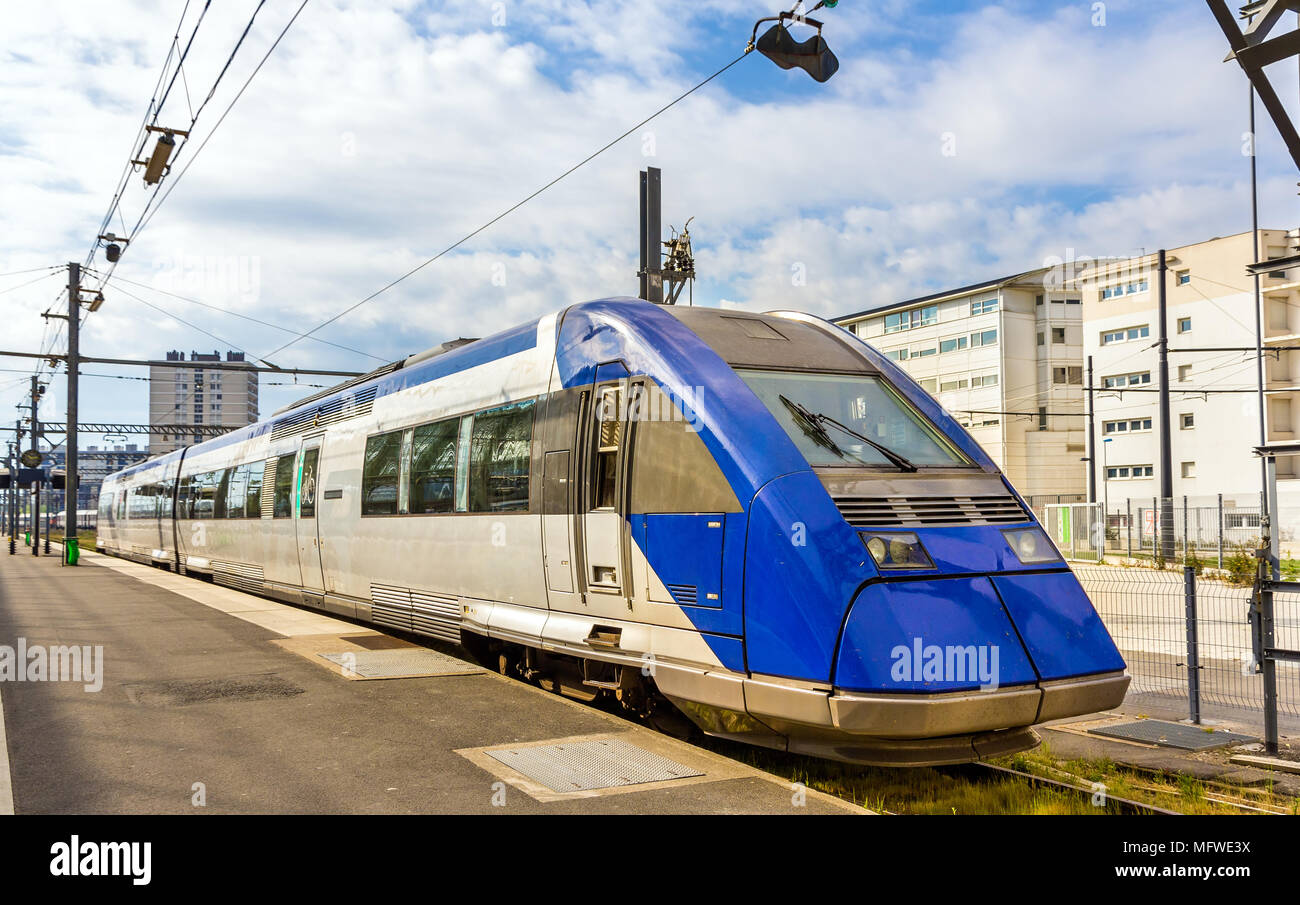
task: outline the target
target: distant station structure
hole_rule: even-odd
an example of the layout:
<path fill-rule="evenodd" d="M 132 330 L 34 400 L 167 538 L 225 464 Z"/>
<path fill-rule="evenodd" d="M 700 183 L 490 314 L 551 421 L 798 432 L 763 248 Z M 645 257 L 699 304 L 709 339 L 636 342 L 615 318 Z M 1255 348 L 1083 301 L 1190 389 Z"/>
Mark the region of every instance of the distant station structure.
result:
<path fill-rule="evenodd" d="M 205 353 L 191 351 L 188 362 L 214 362 L 213 369 L 193 367 L 170 367 L 165 363 L 187 361 L 185 352 L 168 351 L 165 361 L 152 364 L 150 370 L 150 426 L 155 429 L 150 435 L 148 451 L 150 455 L 163 454 L 203 440 L 201 435 L 181 431 L 185 425 L 213 425 L 233 430 L 258 421 L 259 408 L 257 372 L 249 365 L 248 373 L 240 373 L 237 366 L 246 360 L 243 352 L 226 351 L 224 362 L 219 352 Z"/>

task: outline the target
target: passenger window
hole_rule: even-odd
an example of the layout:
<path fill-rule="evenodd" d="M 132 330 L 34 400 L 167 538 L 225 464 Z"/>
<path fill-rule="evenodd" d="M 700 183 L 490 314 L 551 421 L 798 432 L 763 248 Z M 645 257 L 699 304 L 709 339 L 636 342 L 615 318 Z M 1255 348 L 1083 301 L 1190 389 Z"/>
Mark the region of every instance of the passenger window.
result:
<path fill-rule="evenodd" d="M 188 476 L 180 478 L 177 496 L 176 513 L 176 518 L 179 520 L 189 518 L 189 499 L 191 478 Z"/>
<path fill-rule="evenodd" d="M 515 511 L 528 510 L 531 457 L 531 439 L 534 403 L 530 401 L 478 414 L 474 416 L 470 449 L 469 486 L 469 510 L 477 512 Z"/>
<path fill-rule="evenodd" d="M 260 461 L 246 466 L 248 470 L 245 495 L 246 499 L 245 510 L 245 517 L 258 519 L 261 515 L 261 493 L 265 463 Z"/>
<path fill-rule="evenodd" d="M 227 507 L 231 469 L 225 469 L 212 473 L 213 493 L 213 509 L 212 518 L 217 519 L 223 519 L 227 517 Z"/>
<path fill-rule="evenodd" d="M 617 471 L 618 455 L 622 440 L 622 393 L 618 387 L 610 387 L 600 391 L 596 412 L 597 430 L 593 484 L 592 509 L 611 509 L 617 506 Z"/>
<path fill-rule="evenodd" d="M 213 495 L 215 488 L 213 483 L 214 473 L 209 472 L 196 476 L 193 486 L 194 496 L 193 518 L 198 519 L 207 519 L 212 518 L 213 510 Z"/>
<path fill-rule="evenodd" d="M 296 455 L 291 454 L 279 456 L 276 463 L 274 490 L 273 518 L 285 518 L 292 517 L 292 495 L 294 470 Z"/>
<path fill-rule="evenodd" d="M 414 429 L 411 451 L 409 513 L 442 513 L 453 512 L 455 508 L 455 479 L 460 419 L 452 419 Z"/>
<path fill-rule="evenodd" d="M 362 515 L 387 514 L 396 514 L 398 510 L 398 485 L 400 466 L 400 455 L 403 431 L 396 431 L 367 439 L 362 478 Z"/>
<path fill-rule="evenodd" d="M 248 466 L 244 465 L 231 469 L 226 498 L 226 518 L 243 518 L 245 514 L 245 490 L 248 474 Z"/>

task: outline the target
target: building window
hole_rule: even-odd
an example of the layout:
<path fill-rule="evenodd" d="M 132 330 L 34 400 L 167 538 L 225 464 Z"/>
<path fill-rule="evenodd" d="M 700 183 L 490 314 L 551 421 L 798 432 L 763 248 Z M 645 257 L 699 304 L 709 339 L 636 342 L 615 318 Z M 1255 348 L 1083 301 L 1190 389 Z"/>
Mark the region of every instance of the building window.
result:
<path fill-rule="evenodd" d="M 886 315 L 884 332 L 888 334 L 930 325 L 938 321 L 937 306 L 927 306 L 907 311 Z"/>
<path fill-rule="evenodd" d="M 1180 416 L 1180 425 L 1183 430 L 1194 428 L 1194 413 L 1185 413 Z"/>
<path fill-rule="evenodd" d="M 1103 387 L 1107 389 L 1119 389 L 1147 384 L 1151 382 L 1150 372 L 1139 372 L 1128 374 L 1103 377 Z"/>
<path fill-rule="evenodd" d="M 904 347 L 886 352 L 886 357 L 895 361 L 906 360 L 908 357 L 908 349 Z"/>
<path fill-rule="evenodd" d="M 1081 298 L 1068 298 L 1064 300 L 1066 305 L 1081 305 Z"/>
<path fill-rule="evenodd" d="M 927 378 L 919 381 L 920 386 L 927 392 L 934 393 L 937 388 L 937 378 Z"/>
<path fill-rule="evenodd" d="M 1046 431 L 1048 428 L 1048 419 L 1046 407 L 1039 407 L 1038 412 L 1038 431 Z"/>
<path fill-rule="evenodd" d="M 1106 475 L 1108 480 L 1116 480 L 1149 478 L 1153 476 L 1153 465 L 1136 465 L 1134 466 L 1114 466 L 1106 468 Z"/>
<path fill-rule="evenodd" d="M 1065 344 L 1066 340 L 1066 332 L 1064 327 L 1054 327 L 1052 330 L 1052 344 Z"/>
<path fill-rule="evenodd" d="M 1103 300 L 1122 297 L 1126 295 L 1130 295 L 1148 291 L 1149 287 L 1148 281 L 1144 280 L 1125 284 L 1119 284 L 1115 286 L 1103 288 L 1102 295 Z"/>
<path fill-rule="evenodd" d="M 1082 385 L 1082 366 L 1072 366 L 1068 367 L 1053 367 L 1053 383 L 1059 385 Z"/>
<path fill-rule="evenodd" d="M 1181 476 L 1186 479 L 1189 478 L 1194 478 L 1196 475 L 1196 466 L 1195 462 L 1181 462 Z"/>
<path fill-rule="evenodd" d="M 1185 382 L 1189 380 L 1192 368 L 1192 365 L 1188 364 L 1186 365 L 1180 365 L 1178 368 L 1178 382 Z"/>
<path fill-rule="evenodd" d="M 1192 328 L 1192 319 L 1189 317 L 1178 318 L 1177 325 L 1177 333 L 1182 334 L 1190 332 Z"/>
<path fill-rule="evenodd" d="M 939 349 L 941 353 L 967 349 L 968 347 L 968 337 L 963 336 L 941 340 Z"/>
<path fill-rule="evenodd" d="M 1190 270 L 1181 270 L 1176 272 L 1175 277 L 1176 285 L 1186 285 L 1190 284 Z"/>
<path fill-rule="evenodd" d="M 1042 332 L 1037 332 L 1037 345 L 1042 347 L 1045 343 L 1045 334 Z"/>
<path fill-rule="evenodd" d="M 967 378 L 960 378 L 960 379 L 942 382 L 939 387 L 941 392 L 949 392 L 968 388 L 969 382 Z"/>
<path fill-rule="evenodd" d="M 997 310 L 998 306 L 998 298 L 995 297 L 990 299 L 977 301 L 972 301 L 970 312 L 972 316 L 993 312 Z"/>
<path fill-rule="evenodd" d="M 1114 331 L 1104 332 L 1101 337 L 1101 345 L 1107 345 L 1149 337 L 1150 331 L 1149 324 L 1136 327 L 1125 328 Z"/>
<path fill-rule="evenodd" d="M 995 329 L 971 334 L 970 337 L 970 343 L 972 347 L 978 347 L 998 344 L 998 331 Z"/>
<path fill-rule="evenodd" d="M 1152 428 L 1152 419 L 1147 418 L 1143 419 L 1128 419 L 1103 422 L 1103 434 L 1150 432 Z"/>
<path fill-rule="evenodd" d="M 987 374 L 987 375 L 972 377 L 970 383 L 971 387 L 993 387 L 998 385 L 999 379 L 997 374 Z"/>
<path fill-rule="evenodd" d="M 931 356 L 936 354 L 936 347 L 927 347 L 920 349 L 912 349 L 910 353 L 909 357 L 914 359 Z"/>
<path fill-rule="evenodd" d="M 1041 294 L 1036 295 L 1035 304 L 1040 307 L 1044 305 L 1044 296 L 1045 295 Z"/>

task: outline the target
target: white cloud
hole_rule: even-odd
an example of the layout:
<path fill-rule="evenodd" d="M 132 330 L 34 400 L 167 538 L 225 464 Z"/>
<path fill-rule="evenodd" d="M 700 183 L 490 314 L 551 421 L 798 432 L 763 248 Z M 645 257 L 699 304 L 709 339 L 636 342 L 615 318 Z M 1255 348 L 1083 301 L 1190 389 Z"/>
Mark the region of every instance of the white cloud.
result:
<path fill-rule="evenodd" d="M 824 15 L 843 69 L 826 87 L 776 69 L 757 55 L 469 243 L 321 332 L 322 338 L 394 358 L 459 335 L 479 336 L 583 298 L 635 293 L 636 172 L 648 164 L 664 168 L 666 224 L 694 215 L 700 302 L 757 308 L 798 307 L 829 316 L 1028 268 L 1068 247 L 1099 254 L 1192 241 L 1245 228 L 1244 78 L 1222 61 L 1223 41 L 1209 15 L 1158 15 L 1114 2 L 1106 29 L 1091 28 L 1084 3 L 1036 14 L 1002 6 L 915 19 L 910 2 L 845 5 Z M 292 328 L 308 329 L 410 269 L 554 177 L 731 57 L 768 3 L 734 1 L 610 4 L 508 1 L 499 27 L 490 0 L 440 5 L 314 0 L 121 265 L 123 277 L 172 288 L 176 270 L 220 275 L 202 260 L 231 261 L 257 274 L 255 292 L 214 276 L 176 291 Z M 65 2 L 15 7 L 0 40 L 0 187 L 0 272 L 81 258 L 90 244 L 173 33 L 178 4 L 140 1 L 109 6 Z M 88 325 L 85 347 L 90 354 L 155 358 L 168 348 L 211 349 L 217 342 L 113 292 Z M 254 4 L 213 4 L 162 121 L 181 127 L 217 73 Z M 297 4 L 267 5 L 180 161 L 188 159 Z M 258 355 L 278 347 L 288 335 L 130 287 L 124 287 Z M 55 280 L 0 297 L 5 348 L 35 348 L 42 338 L 39 313 L 59 288 Z M 143 385 L 88 381 L 83 409 L 97 418 L 144 419 Z M 277 364 L 364 368 L 374 362 L 307 340 L 275 356 Z M 1287 225 L 1290 172 L 1267 168 L 1266 225 Z M 146 196 L 136 176 L 123 206 L 129 227 Z M 292 397 L 284 388 L 264 394 L 268 411 Z M 1261 134 L 1265 159 L 1278 160 L 1276 139 Z M 943 156 L 944 132 L 955 135 L 956 157 Z M 805 285 L 792 285 L 793 265 L 805 268 Z M 656 155 L 642 156 L 647 130 Z"/>

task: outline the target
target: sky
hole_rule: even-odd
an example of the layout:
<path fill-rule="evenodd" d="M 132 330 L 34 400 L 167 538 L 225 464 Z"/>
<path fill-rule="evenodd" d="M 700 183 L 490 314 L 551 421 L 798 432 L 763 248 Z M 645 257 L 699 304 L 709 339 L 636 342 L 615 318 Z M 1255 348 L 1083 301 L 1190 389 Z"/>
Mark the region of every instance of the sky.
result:
<path fill-rule="evenodd" d="M 8 8 L 0 49 L 0 275 L 0 350 L 62 352 L 58 298 L 68 261 L 87 262 L 153 99 L 170 83 L 157 123 L 184 130 L 199 109 L 191 136 L 82 330 L 83 355 L 159 359 L 168 351 L 241 351 L 279 366 L 364 371 L 459 336 L 481 337 L 581 300 L 637 293 L 638 171 L 662 168 L 664 230 L 690 222 L 697 269 L 694 303 L 756 310 L 801 309 L 827 318 L 1034 268 L 1053 258 L 1134 254 L 1249 230 L 1248 84 L 1205 4 L 1175 0 L 953 2 L 845 0 L 818 14 L 842 68 L 824 85 L 755 53 L 488 229 L 307 339 L 280 347 L 391 283 L 526 197 L 741 54 L 757 18 L 776 12 L 771 0 L 662 0 L 652 3 L 567 0 L 311 0 L 226 116 L 225 112 L 302 0 L 266 0 L 231 59 L 258 0 L 59 0 Z M 142 369 L 86 364 L 80 397 L 82 421 L 147 422 L 148 392 Z M 1289 228 L 1297 222 L 1296 172 L 1261 108 L 1257 139 L 1262 227 Z M 0 424 L 12 423 L 27 392 L 31 361 L 0 357 Z M 135 170 L 107 229 L 125 236 L 154 192 Z M 263 375 L 263 416 L 329 380 Z M 64 418 L 66 381 L 46 367 L 42 420 Z M 1283 63 L 1269 71 L 1285 101 L 1295 108 L 1296 65 Z M 98 286 L 109 265 L 97 249 L 84 285 Z M 178 75 L 172 45 L 190 46 Z"/>

